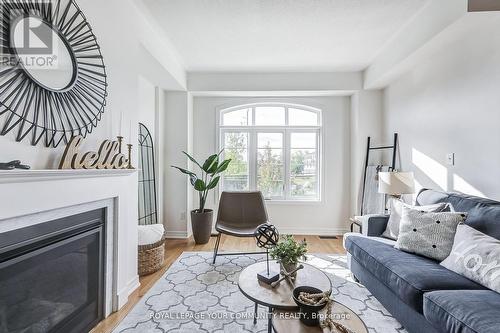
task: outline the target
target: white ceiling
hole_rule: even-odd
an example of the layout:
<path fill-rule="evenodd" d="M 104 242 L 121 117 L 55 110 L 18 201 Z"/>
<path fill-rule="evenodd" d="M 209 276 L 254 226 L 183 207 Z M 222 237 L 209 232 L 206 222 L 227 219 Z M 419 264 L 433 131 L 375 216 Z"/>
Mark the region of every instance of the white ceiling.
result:
<path fill-rule="evenodd" d="M 188 71 L 355 71 L 365 69 L 388 40 L 426 4 L 429 0 L 142 0 L 151 14 L 157 21 L 179 53 Z"/>

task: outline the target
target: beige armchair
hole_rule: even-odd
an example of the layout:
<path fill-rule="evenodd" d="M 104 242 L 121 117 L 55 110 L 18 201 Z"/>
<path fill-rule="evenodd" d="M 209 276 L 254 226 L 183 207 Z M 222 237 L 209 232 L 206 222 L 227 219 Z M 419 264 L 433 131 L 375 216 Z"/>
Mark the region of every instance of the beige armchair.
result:
<path fill-rule="evenodd" d="M 251 254 L 249 253 L 226 253 L 218 254 L 218 250 L 220 243 L 220 239 L 222 234 L 238 237 L 254 237 L 254 233 L 257 227 L 262 224 L 268 222 L 268 217 L 263 196 L 259 190 L 252 192 L 222 192 L 220 199 L 217 219 L 215 228 L 218 232 L 217 238 L 214 250 L 213 263 L 215 263 L 216 257 L 222 255 L 230 255 Z M 266 252 L 250 252 L 253 254 L 260 254 Z"/>

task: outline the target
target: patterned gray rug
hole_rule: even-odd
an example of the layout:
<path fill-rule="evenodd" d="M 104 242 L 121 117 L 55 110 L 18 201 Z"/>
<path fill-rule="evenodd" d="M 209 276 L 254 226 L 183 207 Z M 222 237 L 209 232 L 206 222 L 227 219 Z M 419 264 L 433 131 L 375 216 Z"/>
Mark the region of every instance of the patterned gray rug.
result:
<path fill-rule="evenodd" d="M 256 325 L 253 324 L 253 316 L 254 304 L 242 295 L 237 286 L 239 272 L 247 266 L 263 259 L 262 255 L 218 257 L 216 264 L 212 265 L 212 252 L 184 252 L 168 270 L 164 275 L 139 302 L 113 332 L 142 333 L 179 332 L 267 332 L 266 308 L 259 306 L 259 318 Z M 370 333 L 406 333 L 404 329 L 363 286 L 354 282 L 346 265 L 346 257 L 341 255 L 310 254 L 306 262 L 326 272 L 332 281 L 334 299 L 352 309 L 366 323 Z"/>

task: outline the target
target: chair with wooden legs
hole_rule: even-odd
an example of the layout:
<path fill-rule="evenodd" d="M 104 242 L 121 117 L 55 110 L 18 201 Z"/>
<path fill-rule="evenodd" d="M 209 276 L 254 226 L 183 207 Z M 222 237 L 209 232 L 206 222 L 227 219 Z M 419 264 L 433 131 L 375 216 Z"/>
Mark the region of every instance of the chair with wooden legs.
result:
<path fill-rule="evenodd" d="M 218 253 L 221 235 L 224 234 L 236 237 L 254 237 L 254 233 L 257 227 L 264 223 L 268 223 L 268 217 L 264 200 L 261 191 L 246 192 L 222 192 L 220 199 L 217 219 L 215 227 L 218 233 L 214 250 L 213 261 L 215 265 L 216 257 L 219 256 L 253 254 L 262 254 L 267 252 L 228 253 Z"/>

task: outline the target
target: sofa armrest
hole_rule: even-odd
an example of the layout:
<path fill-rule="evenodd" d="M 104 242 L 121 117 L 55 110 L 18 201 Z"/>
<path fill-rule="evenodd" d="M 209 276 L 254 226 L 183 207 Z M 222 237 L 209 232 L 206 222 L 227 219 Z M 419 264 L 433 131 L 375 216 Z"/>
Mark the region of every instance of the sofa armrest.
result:
<path fill-rule="evenodd" d="M 389 215 L 371 214 L 366 215 L 358 217 L 361 221 L 362 227 L 362 232 L 364 236 L 380 237 L 385 230 L 389 219 Z"/>

